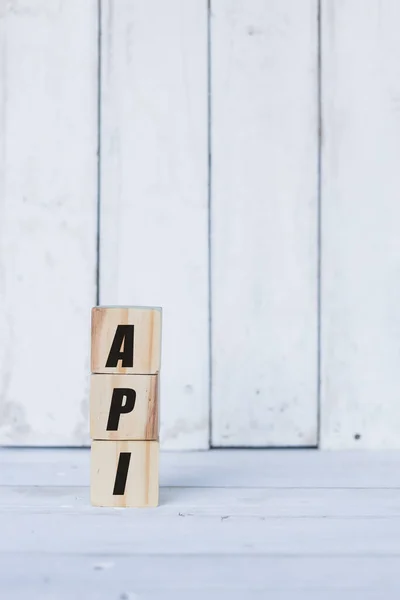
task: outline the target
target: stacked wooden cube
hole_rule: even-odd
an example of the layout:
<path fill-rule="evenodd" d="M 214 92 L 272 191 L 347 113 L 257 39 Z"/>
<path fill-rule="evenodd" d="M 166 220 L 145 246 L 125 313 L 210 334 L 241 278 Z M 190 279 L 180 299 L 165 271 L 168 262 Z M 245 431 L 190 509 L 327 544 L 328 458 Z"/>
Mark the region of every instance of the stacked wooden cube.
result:
<path fill-rule="evenodd" d="M 92 439 L 91 456 L 91 503 L 96 506 L 125 507 L 158 506 L 159 486 L 158 470 L 159 458 L 159 380 L 161 357 L 161 337 L 162 315 L 161 309 L 149 307 L 94 307 L 92 311 L 90 415 L 90 434 Z"/>

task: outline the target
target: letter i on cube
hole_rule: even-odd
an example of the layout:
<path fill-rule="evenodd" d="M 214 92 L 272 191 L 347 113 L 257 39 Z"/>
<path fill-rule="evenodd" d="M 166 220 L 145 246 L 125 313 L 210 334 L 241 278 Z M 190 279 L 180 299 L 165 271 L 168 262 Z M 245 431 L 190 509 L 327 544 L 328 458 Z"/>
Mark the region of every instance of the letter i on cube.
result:
<path fill-rule="evenodd" d="M 158 465 L 159 461 L 159 380 L 161 356 L 161 341 L 162 309 L 150 307 L 93 307 L 92 312 L 90 415 L 90 434 L 92 439 L 91 458 L 91 503 L 95 506 L 124 507 L 150 507 L 158 505 L 159 489 Z"/>

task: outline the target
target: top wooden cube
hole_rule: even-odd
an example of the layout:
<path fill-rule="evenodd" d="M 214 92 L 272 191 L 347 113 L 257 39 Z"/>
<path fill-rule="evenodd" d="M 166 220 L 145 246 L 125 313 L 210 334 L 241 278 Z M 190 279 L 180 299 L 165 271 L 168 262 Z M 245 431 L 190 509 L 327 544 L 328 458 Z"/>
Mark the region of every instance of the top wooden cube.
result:
<path fill-rule="evenodd" d="M 145 307 L 93 307 L 92 312 L 91 360 L 91 373 L 147 374 L 156 374 L 160 371 L 161 353 L 161 328 L 162 312 L 161 308 Z"/>

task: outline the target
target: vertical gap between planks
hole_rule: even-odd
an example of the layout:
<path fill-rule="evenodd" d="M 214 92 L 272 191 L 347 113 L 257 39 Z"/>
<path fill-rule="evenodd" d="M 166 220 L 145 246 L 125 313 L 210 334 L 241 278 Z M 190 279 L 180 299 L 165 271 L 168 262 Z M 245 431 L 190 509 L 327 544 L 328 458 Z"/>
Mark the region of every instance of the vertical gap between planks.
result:
<path fill-rule="evenodd" d="M 96 249 L 96 305 L 99 305 L 100 301 L 100 238 L 101 216 L 101 94 L 102 48 L 102 11 L 102 0 L 97 0 L 97 226 Z"/>
<path fill-rule="evenodd" d="M 212 405 L 213 385 L 212 354 L 213 350 L 212 343 L 212 217 L 211 211 L 212 193 L 212 128 L 211 82 L 211 0 L 207 0 L 207 95 L 207 126 L 208 175 L 208 185 L 207 189 L 208 197 L 208 325 L 209 323 L 208 332 L 209 350 L 208 354 L 209 366 L 209 386 L 208 390 L 209 408 L 209 448 L 212 448 L 213 443 L 212 434 Z"/>
<path fill-rule="evenodd" d="M 321 293 L 322 263 L 322 259 L 321 255 L 322 251 L 322 219 L 321 215 L 322 211 L 322 72 L 321 49 L 321 6 L 322 0 L 318 0 L 317 7 L 317 114 L 318 128 L 317 167 L 317 447 L 320 448 L 321 440 L 321 346 L 322 337 L 321 330 L 322 297 Z"/>

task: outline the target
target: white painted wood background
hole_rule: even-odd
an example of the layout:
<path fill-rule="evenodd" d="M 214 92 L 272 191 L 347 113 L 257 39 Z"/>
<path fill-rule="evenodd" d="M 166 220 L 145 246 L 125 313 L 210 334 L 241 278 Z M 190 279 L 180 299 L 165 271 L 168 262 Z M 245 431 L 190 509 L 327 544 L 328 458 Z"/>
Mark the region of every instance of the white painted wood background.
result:
<path fill-rule="evenodd" d="M 89 346 L 88 326 L 91 304 L 96 302 L 96 225 L 97 203 L 96 178 L 97 114 L 97 0 L 20 1 L 0 2 L 0 425 L 0 443 L 16 445 L 63 445 L 80 444 L 87 441 Z"/>
<path fill-rule="evenodd" d="M 217 446 L 314 446 L 317 442 L 317 237 L 318 145 L 317 74 L 318 56 L 317 1 L 275 0 L 227 1 L 214 0 L 211 4 L 211 109 L 212 121 L 211 226 L 212 230 L 211 261 L 213 387 L 212 392 L 212 441 Z"/>
<path fill-rule="evenodd" d="M 337 2 L 326 0 L 322 3 L 322 105 L 323 115 L 322 176 L 322 353 L 322 422 L 321 441 L 324 448 L 363 447 L 400 447 L 400 116 L 400 39 L 398 33 L 400 22 L 400 4 L 395 0 L 356 0 Z"/>
<path fill-rule="evenodd" d="M 101 195 L 100 302 L 104 304 L 155 305 L 163 307 L 163 337 L 160 417 L 163 444 L 173 448 L 188 447 L 207 448 L 209 443 L 208 275 L 207 114 L 207 6 L 203 0 L 146 0 L 122 2 L 104 0 L 102 4 L 101 135 Z"/>
<path fill-rule="evenodd" d="M 210 443 L 217 446 L 320 446 L 324 448 L 399 447 L 400 342 L 399 223 L 400 93 L 399 39 L 400 4 L 394 0 L 226 0 L 189 0 L 0 0 L 0 443 L 7 445 L 87 445 L 90 311 L 98 290 L 100 303 L 163 305 L 164 311 L 161 437 L 163 448 L 208 448 Z"/>

